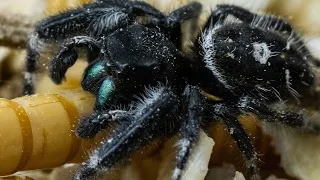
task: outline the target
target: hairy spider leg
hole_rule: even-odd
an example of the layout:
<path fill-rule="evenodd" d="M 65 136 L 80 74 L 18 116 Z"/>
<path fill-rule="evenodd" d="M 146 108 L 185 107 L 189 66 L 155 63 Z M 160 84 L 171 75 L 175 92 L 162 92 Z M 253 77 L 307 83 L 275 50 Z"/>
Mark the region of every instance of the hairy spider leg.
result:
<path fill-rule="evenodd" d="M 198 21 L 202 10 L 202 6 L 200 3 L 196 2 L 192 2 L 192 3 L 186 5 L 172 12 L 167 16 L 165 21 L 165 25 L 169 30 L 169 35 L 171 38 L 173 43 L 176 45 L 177 49 L 181 49 L 182 44 L 181 33 L 182 28 L 181 26 L 184 21 L 188 20 L 192 21 L 190 22 L 191 26 L 190 33 L 196 32 L 198 27 Z"/>
<path fill-rule="evenodd" d="M 247 10 L 243 8 L 237 6 L 231 5 L 224 4 L 218 5 L 216 7 L 208 19 L 204 27 L 209 27 L 211 23 L 214 24 L 220 21 L 224 21 L 229 14 L 237 18 L 246 23 L 257 27 L 268 28 L 268 30 L 281 33 L 286 32 L 290 35 L 288 39 L 288 46 L 290 46 L 291 40 L 298 48 L 299 46 L 299 51 L 306 55 L 310 55 L 309 50 L 305 47 L 304 42 L 299 36 L 298 31 L 297 33 L 293 26 L 284 20 L 273 16 L 260 15 L 254 14 Z M 320 66 L 320 61 L 319 61 L 311 56 L 308 60 L 317 66 Z"/>
<path fill-rule="evenodd" d="M 96 0 L 91 2 L 83 5 L 85 6 L 83 7 L 89 7 L 93 4 L 97 3 L 98 4 L 114 5 L 124 4 L 128 2 L 130 0 Z"/>
<path fill-rule="evenodd" d="M 183 95 L 185 100 L 183 104 L 187 107 L 183 110 L 187 112 L 182 119 L 181 127 L 180 129 L 181 137 L 178 143 L 178 152 L 176 158 L 176 164 L 172 176 L 171 180 L 177 180 L 181 179 L 182 173 L 185 168 L 190 155 L 195 144 L 199 140 L 200 125 L 202 114 L 202 105 L 203 101 L 202 96 L 197 88 L 193 86 L 187 86 Z"/>
<path fill-rule="evenodd" d="M 27 47 L 26 54 L 26 62 L 24 75 L 23 86 L 23 95 L 29 95 L 34 93 L 34 83 L 36 68 L 37 60 L 39 57 L 39 53 L 35 50 L 34 45 L 30 45 L 30 43 L 28 43 L 26 49 Z"/>
<path fill-rule="evenodd" d="M 95 176 L 97 172 L 103 170 L 107 171 L 112 169 L 116 165 L 122 163 L 125 159 L 129 159 L 133 154 L 135 152 L 142 147 L 148 144 L 155 138 L 160 136 L 167 124 L 166 119 L 171 119 L 167 116 L 172 113 L 174 107 L 178 104 L 178 100 L 176 96 L 170 88 L 164 86 L 150 89 L 146 92 L 146 95 L 136 107 L 133 111 L 133 114 L 128 121 L 119 121 L 109 137 L 102 141 L 101 146 L 93 152 L 88 161 L 83 164 L 80 170 L 76 173 L 74 178 L 75 180 L 88 179 Z M 168 131 L 175 131 L 172 129 L 168 129 Z"/>
<path fill-rule="evenodd" d="M 100 55 L 101 50 L 103 46 L 102 43 L 101 43 L 94 39 L 90 37 L 86 36 L 76 36 L 74 37 L 66 40 L 60 48 L 58 52 L 53 58 L 49 67 L 49 76 L 52 80 L 54 83 L 59 84 L 61 83 L 64 78 L 65 80 L 65 74 L 69 67 L 73 66 L 76 61 L 78 57 L 77 48 L 84 47 L 88 48 L 88 53 L 92 54 L 96 54 Z M 91 63 L 96 57 L 94 59 L 88 58 L 88 62 Z M 101 54 L 102 58 L 104 57 Z"/>
<path fill-rule="evenodd" d="M 269 28 L 271 27 L 275 28 L 274 30 L 291 33 L 292 31 L 296 36 L 297 34 L 292 26 L 287 22 L 282 19 L 272 16 L 260 15 L 254 14 L 247 10 L 243 8 L 237 6 L 224 4 L 221 5 L 217 5 L 215 9 L 212 12 L 205 25 L 205 27 L 209 27 L 211 23 L 215 24 L 219 21 L 223 21 L 228 17 L 226 16 L 231 15 L 235 17 L 248 24 L 255 23 L 255 24 L 252 25 L 261 26 L 268 26 L 265 28 Z M 260 22 L 256 22 L 256 24 L 254 21 L 258 21 L 261 20 Z M 263 25 L 262 24 L 262 23 L 268 23 Z"/>
<path fill-rule="evenodd" d="M 318 121 L 312 121 L 311 117 L 305 116 L 303 115 L 303 111 L 301 111 L 297 113 L 289 111 L 287 112 L 283 112 L 279 110 L 274 110 L 268 107 L 265 103 L 260 100 L 253 98 L 249 96 L 245 96 L 240 98 L 238 105 L 239 109 L 243 111 L 244 113 L 248 113 L 249 112 L 254 114 L 261 120 L 267 122 L 275 123 L 279 123 L 295 128 L 302 128 L 307 132 L 312 133 L 317 135 L 320 134 L 320 124 L 316 122 Z"/>
<path fill-rule="evenodd" d="M 94 2 L 99 3 L 109 3 L 107 4 L 114 3 L 125 3 L 129 1 L 127 0 L 97 0 Z"/>
<path fill-rule="evenodd" d="M 112 122 L 121 122 L 130 120 L 130 119 L 132 115 L 130 112 L 123 110 L 109 110 L 105 111 L 95 111 L 91 114 L 82 118 L 81 119 L 76 129 L 76 135 L 81 138 L 92 138 L 100 131 L 106 127 Z"/>
<path fill-rule="evenodd" d="M 165 18 L 165 15 L 160 11 L 149 4 L 143 1 L 138 1 L 120 0 L 97 0 L 96 2 L 92 2 L 84 5 L 84 7 L 93 7 L 97 5 L 98 3 L 98 6 L 118 6 L 124 8 L 126 8 L 129 15 L 130 17 L 131 15 L 133 19 L 137 17 L 135 16 L 147 16 L 163 19 Z"/>
<path fill-rule="evenodd" d="M 167 16 L 166 16 L 161 12 L 147 3 L 142 1 L 130 1 L 128 2 L 129 6 L 133 8 L 133 14 L 136 16 L 140 15 L 147 16 L 151 18 L 149 24 L 158 26 L 164 26 L 167 30 L 168 31 L 174 45 L 175 44 L 177 48 L 177 49 L 181 49 L 181 45 L 182 41 L 180 37 L 181 31 L 181 25 L 184 21 L 188 20 L 192 20 L 192 27 L 191 31 L 194 32 L 198 26 L 198 18 L 201 14 L 202 6 L 201 4 L 197 2 L 193 2 L 176 10 L 172 12 Z"/>
<path fill-rule="evenodd" d="M 141 16 L 141 15 L 150 17 L 155 19 L 152 20 L 157 21 L 157 19 L 162 20 L 160 19 L 165 19 L 165 15 L 160 11 L 149 4 L 143 1 L 129 1 L 128 0 L 127 5 L 132 8 L 132 12 L 131 14 L 136 16 Z"/>
<path fill-rule="evenodd" d="M 179 25 L 185 21 L 190 19 L 194 20 L 198 21 L 197 20 L 200 15 L 202 10 L 202 6 L 200 3 L 196 2 L 193 2 L 191 3 L 171 12 L 167 17 L 166 21 L 167 27 L 171 27 L 172 28 Z"/>
<path fill-rule="evenodd" d="M 237 118 L 236 118 L 240 113 L 237 107 L 234 105 L 221 102 L 216 103 L 218 104 L 212 104 L 210 108 L 209 108 L 211 112 L 209 113 L 213 113 L 213 117 L 216 117 L 213 119 L 221 119 L 226 129 L 232 137 L 236 143 L 244 158 L 246 162 L 246 166 L 249 172 L 248 172 L 252 180 L 258 180 L 260 179 L 259 170 L 257 166 L 258 158 L 255 149 L 251 140 L 247 134 L 244 130 L 241 124 Z"/>

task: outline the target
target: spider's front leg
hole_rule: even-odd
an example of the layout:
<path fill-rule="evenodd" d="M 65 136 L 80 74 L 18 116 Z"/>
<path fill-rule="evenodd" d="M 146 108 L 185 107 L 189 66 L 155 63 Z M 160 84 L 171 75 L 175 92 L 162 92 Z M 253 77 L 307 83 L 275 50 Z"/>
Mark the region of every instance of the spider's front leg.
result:
<path fill-rule="evenodd" d="M 132 118 L 132 113 L 128 111 L 122 110 L 105 110 L 103 111 L 95 111 L 91 114 L 82 118 L 79 123 L 76 130 L 76 134 L 78 137 L 87 139 L 88 138 L 92 138 L 110 123 L 113 122 L 121 122 L 128 121 Z"/>
<path fill-rule="evenodd" d="M 234 104 L 230 103 L 219 103 L 215 104 L 207 104 L 209 108 L 208 109 L 208 114 L 212 114 L 212 116 L 216 118 L 213 119 L 221 119 L 225 126 L 227 131 L 228 131 L 236 143 L 244 158 L 246 162 L 246 167 L 248 168 L 249 172 L 248 172 L 252 180 L 258 180 L 260 179 L 259 170 L 257 166 L 258 159 L 257 154 L 255 150 L 251 140 L 247 134 L 244 130 L 241 124 L 237 118 L 236 118 L 239 114 L 240 116 L 240 111 L 238 109 Z"/>
<path fill-rule="evenodd" d="M 131 157 L 134 153 L 142 147 L 148 144 L 155 138 L 163 135 L 163 128 L 166 128 L 167 132 L 177 131 L 173 128 L 167 128 L 168 120 L 172 120 L 170 116 L 178 103 L 178 100 L 176 96 L 170 88 L 164 86 L 148 90 L 147 90 L 145 98 L 137 104 L 134 110 L 132 110 L 132 116 L 126 121 L 122 121 L 117 124 L 111 135 L 102 142 L 100 147 L 93 152 L 88 161 L 84 163 L 81 169 L 75 175 L 74 179 L 78 180 L 83 179 L 89 179 L 94 177 L 96 173 L 102 170 L 110 170 L 110 169 Z"/>
<path fill-rule="evenodd" d="M 188 159 L 195 144 L 199 138 L 200 127 L 200 123 L 202 114 L 202 106 L 203 100 L 202 96 L 197 88 L 192 86 L 188 86 L 185 90 L 184 94 L 184 100 L 183 104 L 185 104 L 184 111 L 187 111 L 186 115 L 182 118 L 181 129 L 180 127 L 181 138 L 178 143 L 178 153 L 176 157 L 176 165 L 174 169 L 173 174 L 171 180 L 177 180 L 181 179 L 182 173 L 186 166 Z"/>
<path fill-rule="evenodd" d="M 123 7 L 121 8 L 119 4 L 113 4 L 115 3 L 107 4 L 93 3 L 82 8 L 67 11 L 63 13 L 53 16 L 49 17 L 41 22 L 35 27 L 35 31 L 30 35 L 29 40 L 27 47 L 26 68 L 25 70 L 23 94 L 26 95 L 34 93 L 34 87 L 33 83 L 35 76 L 36 66 L 38 62 L 39 57 L 39 53 L 44 49 L 47 43 L 54 43 L 62 40 L 67 37 L 71 37 L 75 35 L 84 34 L 89 34 L 96 37 L 100 36 L 102 32 L 106 32 L 110 33 L 120 27 L 125 27 L 128 23 L 129 19 L 127 13 L 123 11 Z"/>

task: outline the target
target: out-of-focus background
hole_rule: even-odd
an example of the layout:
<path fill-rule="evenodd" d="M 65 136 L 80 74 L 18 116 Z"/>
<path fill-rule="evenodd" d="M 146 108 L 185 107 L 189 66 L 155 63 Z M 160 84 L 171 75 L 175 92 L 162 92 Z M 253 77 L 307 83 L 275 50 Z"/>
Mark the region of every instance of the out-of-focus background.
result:
<path fill-rule="evenodd" d="M 79 7 L 84 3 L 87 3 L 91 0 L 12 0 L 10 1 L 0 1 L 0 93 L 0 97 L 11 99 L 20 96 L 22 88 L 21 85 L 23 74 L 25 55 L 25 45 L 28 35 L 32 31 L 35 24 L 46 16 L 55 14 L 68 9 Z M 306 41 L 306 45 L 310 48 L 311 53 L 320 58 L 320 0 L 310 0 L 306 1 L 302 0 L 228 0 L 197 0 L 204 5 L 203 15 L 200 19 L 205 20 L 217 3 L 227 3 L 239 5 L 249 9 L 255 12 L 272 14 L 283 17 L 294 25 L 301 33 Z M 287 138 L 296 143 L 295 139 L 309 142 L 304 147 L 308 149 L 306 150 L 298 146 L 287 145 L 286 152 L 290 152 L 298 151 L 294 158 L 290 157 L 291 154 L 282 156 L 282 164 L 288 166 L 292 169 L 296 168 L 298 172 L 294 172 L 287 170 L 290 175 L 300 179 L 308 179 L 307 172 L 314 173 L 314 171 L 306 169 L 312 169 L 314 164 L 306 162 L 305 169 L 301 167 L 293 164 L 298 163 L 299 156 L 303 156 L 303 153 L 310 154 L 314 154 L 314 158 L 318 158 L 317 153 L 311 149 L 318 149 L 319 139 L 314 139 L 307 137 L 299 137 L 293 136 Z M 67 89 L 77 88 L 81 79 L 81 73 L 87 64 L 80 61 L 72 68 L 68 71 L 67 76 L 68 81 L 59 86 L 54 85 L 46 75 L 47 62 L 50 56 L 42 58 L 40 64 L 42 73 L 37 76 L 37 92 L 41 93 L 46 92 L 55 92 Z M 168 12 L 190 2 L 189 0 L 147 0 L 152 4 L 162 10 Z M 44 176 L 42 171 L 39 176 L 34 176 L 35 179 L 48 179 L 47 174 Z M 49 178 L 53 179 L 62 176 L 55 171 L 56 175 Z M 218 175 L 212 175 L 212 179 L 220 179 Z M 275 138 L 274 143 L 280 143 L 281 139 Z M 210 174 L 219 174 L 213 168 Z M 228 170 L 225 175 L 228 178 Z M 297 162 L 291 162 L 292 159 Z M 315 173 L 313 177 L 318 176 Z M 284 151 L 282 149 L 277 151 Z M 290 151 L 291 146 L 293 147 Z"/>

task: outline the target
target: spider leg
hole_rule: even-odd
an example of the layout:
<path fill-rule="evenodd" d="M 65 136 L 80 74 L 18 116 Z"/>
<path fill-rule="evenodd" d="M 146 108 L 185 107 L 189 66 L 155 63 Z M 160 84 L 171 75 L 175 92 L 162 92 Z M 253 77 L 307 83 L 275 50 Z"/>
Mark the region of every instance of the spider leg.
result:
<path fill-rule="evenodd" d="M 282 19 L 272 16 L 260 15 L 254 14 L 247 10 L 241 7 L 233 5 L 221 4 L 223 5 L 217 5 L 216 7 L 211 14 L 206 23 L 205 27 L 209 27 L 211 25 L 209 24 L 214 24 L 218 22 L 219 21 L 223 21 L 228 17 L 226 16 L 231 15 L 239 19 L 245 23 L 250 24 L 257 26 L 266 28 L 271 27 L 278 31 L 283 32 L 287 32 L 297 34 L 292 26 L 287 22 Z"/>
<path fill-rule="evenodd" d="M 210 113 L 216 118 L 214 119 L 221 119 L 223 122 L 226 129 L 230 134 L 236 143 L 240 151 L 241 151 L 246 162 L 246 165 L 249 171 L 249 174 L 253 180 L 258 180 L 260 179 L 259 170 L 257 166 L 257 164 L 258 158 L 251 140 L 247 134 L 244 130 L 241 124 L 236 117 L 240 114 L 237 107 L 229 104 L 223 103 L 218 103 L 216 104 L 210 105 L 209 112 Z"/>
<path fill-rule="evenodd" d="M 174 44 L 176 45 L 177 49 L 181 49 L 182 44 L 181 33 L 182 28 L 181 26 L 184 21 L 188 20 L 192 21 L 189 23 L 191 24 L 190 31 L 191 34 L 197 31 L 198 26 L 198 22 L 200 14 L 201 14 L 202 6 L 199 2 L 193 2 L 180 8 L 172 12 L 166 17 L 165 21 L 165 25 L 169 30 L 169 35 L 171 38 Z"/>
<path fill-rule="evenodd" d="M 197 2 L 193 2 L 180 8 L 172 12 L 168 15 L 166 19 L 166 23 L 167 27 L 172 28 L 181 25 L 182 22 L 191 19 L 193 20 L 197 23 L 199 17 L 201 13 L 202 7 L 203 6 L 199 3 Z M 194 25 L 197 26 L 197 24 Z"/>
<path fill-rule="evenodd" d="M 301 41 L 298 42 L 299 38 L 298 34 L 293 27 L 293 26 L 284 20 L 273 16 L 260 15 L 254 14 L 247 10 L 243 8 L 238 6 L 230 5 L 222 4 L 224 5 L 217 5 L 207 21 L 205 27 L 209 27 L 211 24 L 215 24 L 220 21 L 221 22 L 222 22 L 226 19 L 228 15 L 231 15 L 239 19 L 245 23 L 255 26 L 263 28 L 267 28 L 274 31 L 281 32 L 288 32 L 292 38 L 297 40 L 297 43 L 302 43 L 298 46 L 302 45 L 303 42 Z M 303 49 L 307 52 L 309 51 L 305 49 Z M 303 46 L 300 48 L 304 48 Z"/>
<path fill-rule="evenodd" d="M 61 47 L 58 52 L 54 57 L 49 67 L 49 75 L 53 82 L 57 83 L 55 84 L 60 84 L 65 77 L 65 74 L 69 67 L 73 66 L 76 61 L 78 57 L 77 51 L 76 49 L 80 47 L 87 47 L 89 55 L 90 54 L 101 54 L 99 53 L 101 50 L 102 44 L 94 39 L 90 37 L 86 36 L 77 36 L 66 40 Z M 93 59 L 88 59 L 89 64 Z"/>
<path fill-rule="evenodd" d="M 104 140 L 99 148 L 94 151 L 87 162 L 83 163 L 82 167 L 75 175 L 74 179 L 78 180 L 83 179 L 91 179 L 101 170 L 109 170 L 118 164 L 131 157 L 137 150 L 146 145 L 156 137 L 160 136 L 167 124 L 166 120 L 168 120 L 173 108 L 177 105 L 178 101 L 171 89 L 167 87 L 159 87 L 147 91 L 146 96 L 136 107 L 133 111 L 133 114 L 130 119 L 131 120 L 119 122 L 110 136 Z M 168 131 L 175 131 L 171 129 Z"/>
<path fill-rule="evenodd" d="M 180 140 L 179 139 L 178 148 L 179 148 L 178 153 L 176 157 L 176 165 L 174 169 L 173 174 L 171 179 L 174 180 L 179 180 L 186 165 L 189 157 L 191 153 L 192 149 L 199 137 L 200 126 L 202 103 L 202 98 L 201 100 L 202 95 L 198 92 L 200 91 L 194 87 L 188 86 L 185 90 L 184 94 L 185 100 L 185 101 L 187 101 L 182 104 L 186 104 L 186 108 L 187 114 L 183 117 L 180 131 L 182 136 Z"/>
<path fill-rule="evenodd" d="M 254 17 L 254 14 L 248 11 L 243 8 L 237 6 L 231 5 L 223 4 L 221 5 L 217 5 L 209 17 L 204 27 L 209 27 L 219 22 L 223 22 L 227 17 L 228 15 L 232 15 L 247 23 L 253 22 L 252 21 Z"/>
<path fill-rule="evenodd" d="M 160 20 L 165 18 L 165 15 L 160 11 L 155 8 L 149 4 L 145 2 L 141 1 L 128 1 L 127 4 L 128 5 L 132 8 L 132 10 L 131 14 L 135 16 L 135 17 L 140 15 L 149 16 L 154 18 L 156 18 L 152 20 L 158 21 L 156 19 Z"/>
<path fill-rule="evenodd" d="M 278 110 L 274 110 L 269 107 L 259 100 L 248 96 L 247 96 L 240 98 L 238 105 L 239 109 L 240 109 L 245 112 L 250 112 L 255 114 L 260 120 L 273 123 L 279 123 L 295 128 L 300 127 L 307 131 L 308 132 L 316 134 L 320 134 L 320 125 L 315 118 L 315 121 L 312 116 L 304 116 L 304 111 L 306 110 L 299 110 L 299 112 L 285 111 L 285 109 L 281 109 L 280 107 L 277 107 Z"/>
<path fill-rule="evenodd" d="M 101 130 L 106 127 L 111 122 L 119 122 L 128 121 L 132 115 L 130 112 L 123 110 L 110 110 L 108 111 L 95 111 L 91 114 L 81 119 L 77 127 L 76 131 L 76 135 L 81 138 L 92 138 Z"/>
<path fill-rule="evenodd" d="M 118 3 L 102 3 L 91 3 L 85 5 L 81 8 L 69 10 L 64 12 L 57 15 L 51 16 L 42 21 L 36 26 L 34 34 L 38 36 L 34 40 L 39 40 L 43 39 L 50 40 L 64 39 L 64 38 L 76 35 L 83 34 L 99 35 L 102 31 L 107 32 L 111 32 L 117 29 L 117 28 L 126 26 L 129 22 L 128 15 L 127 11 L 124 10 L 125 6 Z"/>
<path fill-rule="evenodd" d="M 123 6 L 131 10 L 130 14 L 137 16 L 144 15 L 155 17 L 161 19 L 162 19 L 166 16 L 164 14 L 149 4 L 143 1 L 137 1 L 119 0 L 99 0 L 95 2 L 98 3 L 102 4 L 109 5 Z M 93 3 L 86 5 L 84 6 L 89 6 Z"/>
<path fill-rule="evenodd" d="M 37 59 L 39 58 L 39 54 L 34 46 L 35 45 L 30 45 L 30 43 L 27 44 L 26 57 L 26 62 L 24 75 L 23 88 L 23 95 L 29 95 L 34 93 L 34 82 L 36 69 Z"/>
<path fill-rule="evenodd" d="M 115 3 L 113 4 L 125 3 L 129 1 L 127 0 L 96 0 L 95 3 L 104 3 L 108 4 Z"/>

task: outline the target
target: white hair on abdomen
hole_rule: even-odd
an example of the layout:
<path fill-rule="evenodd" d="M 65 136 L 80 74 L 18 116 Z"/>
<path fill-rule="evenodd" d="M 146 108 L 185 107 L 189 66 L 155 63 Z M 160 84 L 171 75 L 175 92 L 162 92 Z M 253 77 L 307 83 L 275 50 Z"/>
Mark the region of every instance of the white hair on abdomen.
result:
<path fill-rule="evenodd" d="M 221 23 L 216 23 L 214 26 L 211 24 L 208 29 L 206 29 L 202 35 L 202 42 L 201 44 L 203 49 L 204 55 L 204 62 L 206 63 L 206 67 L 210 70 L 217 79 L 224 87 L 228 89 L 232 89 L 232 88 L 228 83 L 221 72 L 219 72 L 218 68 L 217 68 L 214 60 L 215 52 L 214 42 L 213 35 L 218 28 L 221 27 Z"/>

